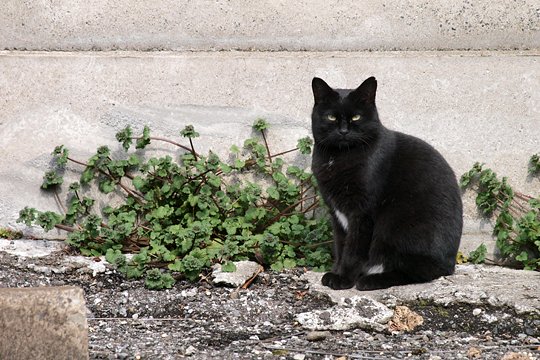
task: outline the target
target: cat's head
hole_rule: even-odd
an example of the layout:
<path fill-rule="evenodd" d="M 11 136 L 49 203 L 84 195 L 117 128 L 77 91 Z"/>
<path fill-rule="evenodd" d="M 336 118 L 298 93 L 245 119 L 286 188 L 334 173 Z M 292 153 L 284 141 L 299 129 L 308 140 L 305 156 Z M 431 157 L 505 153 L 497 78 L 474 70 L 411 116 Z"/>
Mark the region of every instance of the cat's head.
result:
<path fill-rule="evenodd" d="M 315 102 L 312 114 L 312 132 L 317 145 L 327 148 L 352 148 L 360 146 L 369 146 L 377 137 L 382 126 L 379 120 L 375 104 L 375 98 L 377 83 L 375 78 L 371 77 L 364 81 L 356 90 L 346 90 L 332 89 L 326 82 L 319 78 L 315 77 L 312 82 L 312 86 Z"/>

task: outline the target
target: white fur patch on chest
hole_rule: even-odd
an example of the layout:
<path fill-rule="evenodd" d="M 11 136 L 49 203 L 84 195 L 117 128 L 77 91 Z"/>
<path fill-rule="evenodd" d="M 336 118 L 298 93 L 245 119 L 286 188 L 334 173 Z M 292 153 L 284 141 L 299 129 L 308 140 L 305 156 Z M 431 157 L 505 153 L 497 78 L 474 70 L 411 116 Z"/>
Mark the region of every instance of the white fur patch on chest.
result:
<path fill-rule="evenodd" d="M 338 221 L 341 225 L 346 232 L 348 228 L 348 221 L 346 216 L 341 212 L 336 209 L 335 212 L 336 218 L 337 216 Z"/>
<path fill-rule="evenodd" d="M 366 274 L 368 275 L 379 274 L 384 272 L 384 266 L 381 264 L 377 265 L 374 265 L 367 269 Z"/>

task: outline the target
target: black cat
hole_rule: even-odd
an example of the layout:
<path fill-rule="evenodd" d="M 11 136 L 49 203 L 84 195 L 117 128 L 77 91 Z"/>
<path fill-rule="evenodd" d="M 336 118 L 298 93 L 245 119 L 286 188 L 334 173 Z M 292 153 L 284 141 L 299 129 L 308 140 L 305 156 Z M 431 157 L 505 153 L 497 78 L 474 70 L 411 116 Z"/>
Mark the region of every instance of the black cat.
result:
<path fill-rule="evenodd" d="M 333 289 L 345 289 L 355 286 L 360 290 L 370 290 L 405 284 L 426 282 L 453 273 L 462 230 L 462 205 L 460 192 L 455 175 L 445 159 L 432 147 L 420 139 L 385 128 L 380 122 L 375 104 L 377 83 L 374 77 L 370 77 L 354 90 L 333 90 L 322 79 L 314 78 L 312 84 L 315 103 L 312 114 L 312 130 L 315 142 L 312 167 L 324 200 L 332 214 L 334 238 L 334 263 L 332 271 L 325 274 L 322 279 L 322 284 Z"/>

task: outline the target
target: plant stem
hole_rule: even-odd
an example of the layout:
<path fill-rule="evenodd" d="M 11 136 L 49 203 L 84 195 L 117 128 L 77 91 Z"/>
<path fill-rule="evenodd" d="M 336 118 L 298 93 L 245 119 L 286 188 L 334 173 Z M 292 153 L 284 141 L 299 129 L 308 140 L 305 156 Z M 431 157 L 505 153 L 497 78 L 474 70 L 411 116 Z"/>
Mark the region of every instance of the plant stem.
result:
<path fill-rule="evenodd" d="M 262 228 L 266 228 L 274 223 L 284 216 L 288 215 L 287 211 L 293 209 L 301 203 L 301 202 L 316 198 L 317 196 L 318 195 L 314 195 L 307 198 L 303 198 L 295 203 L 285 208 L 285 209 L 275 216 L 268 222 Z"/>
<path fill-rule="evenodd" d="M 195 151 L 194 147 L 191 136 L 189 139 L 189 140 L 191 148 L 191 150 L 190 150 L 195 159 L 196 162 L 197 160 L 197 153 Z"/>
<path fill-rule="evenodd" d="M 171 140 L 165 138 L 159 137 L 150 137 L 151 140 L 161 141 L 169 143 L 181 148 L 187 151 L 194 153 L 195 156 L 197 154 L 193 152 L 195 151 L 186 146 Z M 144 138 L 142 137 L 132 137 L 133 140 L 138 140 Z"/>
<path fill-rule="evenodd" d="M 272 156 L 269 147 L 264 130 L 261 130 L 262 138 L 263 136 L 263 141 L 264 141 L 267 152 L 269 162 L 272 163 Z"/>
<path fill-rule="evenodd" d="M 285 155 L 285 154 L 293 152 L 299 150 L 298 148 L 293 148 L 295 149 L 292 149 L 278 153 L 277 154 L 273 154 L 272 157 L 274 157 L 274 158 L 278 156 Z"/>
<path fill-rule="evenodd" d="M 67 210 L 61 201 L 57 190 L 55 188 L 54 193 L 54 195 L 56 200 L 58 204 L 61 208 L 65 216 L 67 214 Z"/>
<path fill-rule="evenodd" d="M 77 160 L 73 159 L 69 157 L 67 157 L 68 160 L 72 162 L 83 166 L 88 167 L 88 164 Z"/>
<path fill-rule="evenodd" d="M 61 230 L 63 230 L 69 232 L 73 232 L 79 230 L 77 229 L 66 225 L 60 224 L 56 224 L 55 227 Z"/>

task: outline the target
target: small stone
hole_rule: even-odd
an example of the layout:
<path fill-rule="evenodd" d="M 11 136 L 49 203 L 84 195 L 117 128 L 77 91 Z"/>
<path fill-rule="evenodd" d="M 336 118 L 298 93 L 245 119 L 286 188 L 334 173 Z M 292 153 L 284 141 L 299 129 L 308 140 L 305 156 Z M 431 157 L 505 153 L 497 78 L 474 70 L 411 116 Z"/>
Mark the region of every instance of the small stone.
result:
<path fill-rule="evenodd" d="M 475 347 L 470 347 L 467 352 L 467 357 L 470 359 L 480 358 L 482 353 L 483 352 L 479 349 Z"/>
<path fill-rule="evenodd" d="M 520 353 L 514 352 L 506 352 L 501 359 L 502 360 L 531 360 L 535 359 L 529 354 L 524 352 L 518 352 Z"/>
<path fill-rule="evenodd" d="M 197 349 L 194 347 L 190 345 L 185 351 L 185 355 L 188 356 L 190 356 L 196 353 Z"/>
<path fill-rule="evenodd" d="M 181 292 L 181 296 L 184 297 L 192 297 L 196 295 L 197 295 L 197 288 L 191 288 L 193 289 L 186 290 L 182 290 Z"/>
<path fill-rule="evenodd" d="M 138 319 L 139 315 L 140 314 L 136 313 L 132 315 L 133 320 L 134 319 Z"/>
<path fill-rule="evenodd" d="M 306 334 L 306 340 L 311 341 L 321 341 L 331 336 L 331 333 L 328 331 L 311 331 Z"/>
<path fill-rule="evenodd" d="M 306 356 L 305 354 L 295 354 L 293 357 L 294 360 L 304 360 Z"/>
<path fill-rule="evenodd" d="M 478 308 L 474 308 L 472 314 L 475 316 L 477 316 L 481 314 L 482 313 L 482 309 Z"/>

